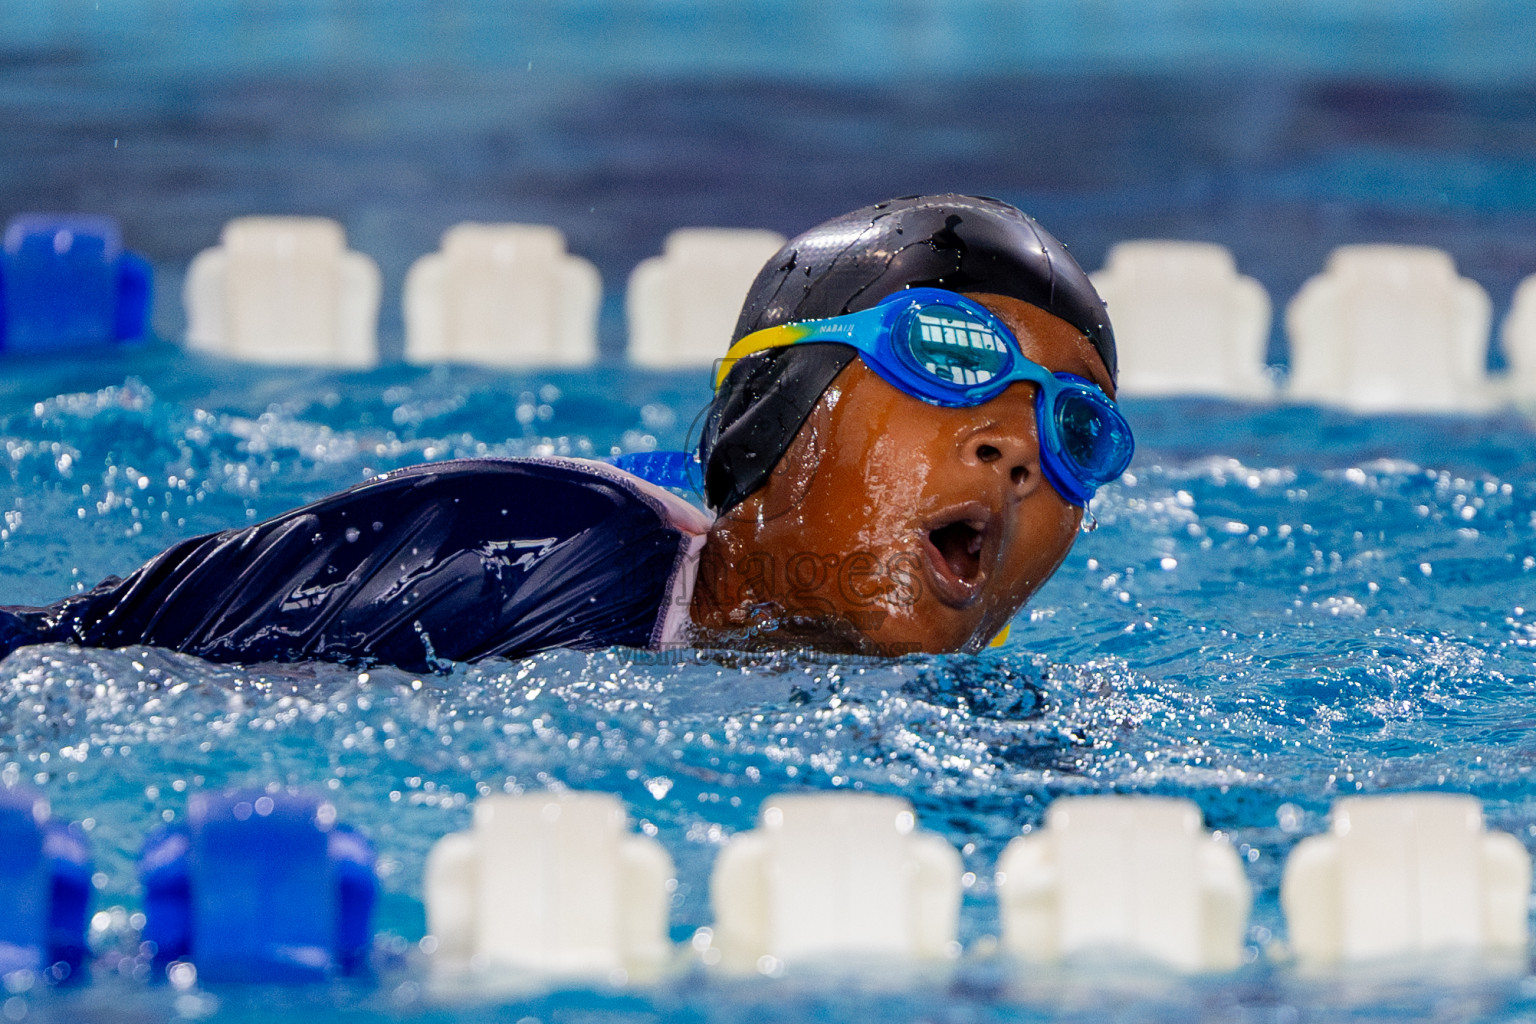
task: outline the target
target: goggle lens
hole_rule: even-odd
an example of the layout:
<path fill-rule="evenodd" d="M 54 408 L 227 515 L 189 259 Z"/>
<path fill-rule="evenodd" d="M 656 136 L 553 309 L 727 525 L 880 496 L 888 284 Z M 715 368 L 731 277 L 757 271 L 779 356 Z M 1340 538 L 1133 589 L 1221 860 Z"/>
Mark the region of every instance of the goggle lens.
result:
<path fill-rule="evenodd" d="M 1063 454 L 1078 468 L 1084 480 L 1096 486 L 1114 479 L 1123 473 L 1129 463 L 1133 449 L 1133 441 L 1123 417 L 1105 402 L 1097 401 L 1088 393 L 1075 390 L 1064 390 L 1059 394 L 1055 411 L 1055 423 Z"/>
<path fill-rule="evenodd" d="M 966 407 L 992 401 L 1012 381 L 1033 381 L 1036 385 L 1036 422 L 1047 437 L 1041 437 L 1042 468 L 1058 492 L 1071 503 L 1086 504 L 1096 488 L 1123 474 L 1135 448 L 1130 427 L 1111 399 L 1085 378 L 1064 371 L 1053 374 L 1024 355 L 1007 327 L 983 306 L 943 289 L 925 287 L 895 292 L 873 307 L 846 315 L 769 327 L 736 341 L 716 375 L 717 390 L 738 359 L 774 348 L 795 344 L 834 343 L 853 347 L 869 367 L 900 391 L 939 406 Z"/>
<path fill-rule="evenodd" d="M 1005 340 L 990 325 L 967 311 L 949 306 L 930 304 L 917 309 L 907 323 L 907 350 L 916 366 L 934 378 L 947 384 L 963 386 L 983 384 L 1006 372 L 1012 364 L 1012 357 Z"/>

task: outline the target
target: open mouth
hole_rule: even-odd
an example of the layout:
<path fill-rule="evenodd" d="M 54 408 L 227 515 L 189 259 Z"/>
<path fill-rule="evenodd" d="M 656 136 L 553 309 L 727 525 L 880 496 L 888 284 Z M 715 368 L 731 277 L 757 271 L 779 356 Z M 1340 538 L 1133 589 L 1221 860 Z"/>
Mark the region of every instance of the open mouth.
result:
<path fill-rule="evenodd" d="M 989 561 L 995 554 L 995 544 L 989 544 L 993 518 L 989 511 L 975 504 L 969 504 L 939 516 L 923 534 L 923 548 L 928 564 L 930 578 L 940 599 L 955 607 L 966 607 L 979 597 Z"/>
<path fill-rule="evenodd" d="M 973 581 L 980 573 L 980 556 L 985 535 L 983 530 L 967 522 L 960 521 L 929 531 L 928 537 L 930 542 L 956 577 L 963 581 Z"/>

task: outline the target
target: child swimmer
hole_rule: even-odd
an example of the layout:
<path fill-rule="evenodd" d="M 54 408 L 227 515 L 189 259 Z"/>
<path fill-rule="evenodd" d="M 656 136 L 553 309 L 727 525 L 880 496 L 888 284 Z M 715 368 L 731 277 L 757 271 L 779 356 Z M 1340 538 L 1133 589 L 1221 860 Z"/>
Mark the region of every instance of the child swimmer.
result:
<path fill-rule="evenodd" d="M 149 643 L 227 662 L 323 660 L 394 664 L 413 670 L 553 648 L 786 645 L 881 654 L 978 650 L 998 634 L 1068 554 L 1095 488 L 1120 476 L 1131 456 L 1131 431 L 1114 404 L 1115 344 L 1102 301 L 1063 246 L 1025 214 L 997 200 L 946 194 L 879 203 L 819 225 L 788 243 L 757 276 L 720 369 L 698 452 L 711 518 L 662 488 L 609 465 L 576 459 L 460 460 L 399 470 L 255 526 L 182 541 L 132 574 L 48 607 L 0 610 L 0 655 L 25 644 L 64 642 L 106 647 Z"/>

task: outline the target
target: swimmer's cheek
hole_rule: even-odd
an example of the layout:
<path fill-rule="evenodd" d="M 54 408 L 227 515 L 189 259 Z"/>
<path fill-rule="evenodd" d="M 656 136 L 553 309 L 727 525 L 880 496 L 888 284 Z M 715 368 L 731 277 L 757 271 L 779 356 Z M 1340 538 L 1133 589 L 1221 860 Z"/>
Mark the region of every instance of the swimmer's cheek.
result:
<path fill-rule="evenodd" d="M 924 607 L 926 592 L 922 576 L 923 571 L 920 556 L 909 552 L 899 552 L 886 557 L 869 576 L 877 595 L 875 606 L 857 616 L 869 642 L 885 655 L 895 657 L 919 652 L 940 653 L 958 650 L 961 645 L 947 635 L 946 622 L 949 616 L 941 609 Z"/>
<path fill-rule="evenodd" d="M 917 555 L 909 552 L 902 552 L 891 556 L 887 561 L 886 572 L 891 586 L 887 600 L 892 605 L 899 608 L 913 609 L 917 607 L 923 598 L 923 588 L 921 580 L 921 564 Z"/>
<path fill-rule="evenodd" d="M 839 611 L 836 605 L 820 592 L 827 585 L 829 576 L 829 564 L 836 564 L 836 556 L 825 556 L 811 552 L 799 552 L 786 561 L 782 603 L 787 611 L 794 615 L 812 617 L 833 616 Z"/>
<path fill-rule="evenodd" d="M 882 574 L 877 560 L 871 553 L 860 551 L 851 554 L 841 560 L 837 568 L 837 584 L 839 596 L 845 604 L 857 609 L 873 608 L 890 588 L 881 578 Z"/>

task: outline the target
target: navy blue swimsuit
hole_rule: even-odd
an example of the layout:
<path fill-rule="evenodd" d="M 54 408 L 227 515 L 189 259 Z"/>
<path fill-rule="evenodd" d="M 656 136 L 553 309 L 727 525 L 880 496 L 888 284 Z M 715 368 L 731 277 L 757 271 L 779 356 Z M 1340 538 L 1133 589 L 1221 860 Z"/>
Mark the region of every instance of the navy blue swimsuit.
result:
<path fill-rule="evenodd" d="M 605 465 L 575 460 L 509 460 L 475 459 L 422 465 L 394 472 L 254 526 L 183 540 L 130 575 L 47 607 L 0 610 L 0 656 L 22 645 L 60 641 L 105 648 L 145 643 L 215 660 L 243 662 L 317 660 L 392 664 L 418 671 L 492 656 L 515 657 L 554 647 L 657 646 L 681 635 L 707 516 L 668 493 Z"/>

